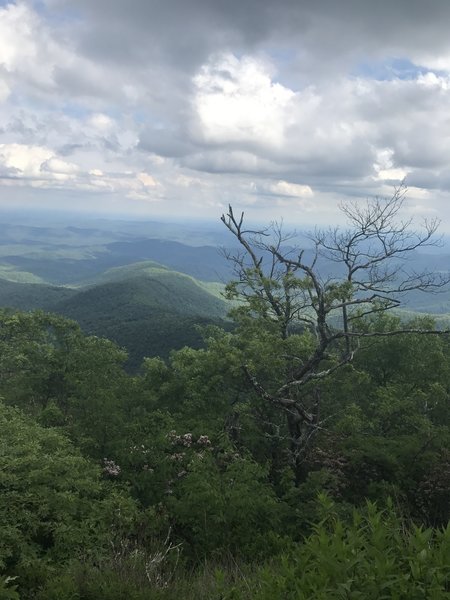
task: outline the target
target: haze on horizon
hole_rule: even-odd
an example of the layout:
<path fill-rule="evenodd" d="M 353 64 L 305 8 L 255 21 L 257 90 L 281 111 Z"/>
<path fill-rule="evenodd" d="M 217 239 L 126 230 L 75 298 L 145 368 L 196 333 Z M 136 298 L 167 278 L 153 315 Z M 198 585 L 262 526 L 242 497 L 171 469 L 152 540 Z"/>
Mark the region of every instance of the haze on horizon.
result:
<path fill-rule="evenodd" d="M 18 0 L 7 2 L 0 0 L 0 210 L 17 209 L 66 211 L 152 219 L 185 217 L 216 220 L 230 202 L 256 220 L 283 218 L 296 226 L 336 223 L 339 219 L 338 205 L 343 199 L 388 196 L 404 179 L 408 185 L 407 216 L 442 219 L 442 231 L 450 232 L 450 36 L 450 3 L 445 0 L 385 2 L 283 0 L 276 5 L 268 0 L 129 0 Z"/>

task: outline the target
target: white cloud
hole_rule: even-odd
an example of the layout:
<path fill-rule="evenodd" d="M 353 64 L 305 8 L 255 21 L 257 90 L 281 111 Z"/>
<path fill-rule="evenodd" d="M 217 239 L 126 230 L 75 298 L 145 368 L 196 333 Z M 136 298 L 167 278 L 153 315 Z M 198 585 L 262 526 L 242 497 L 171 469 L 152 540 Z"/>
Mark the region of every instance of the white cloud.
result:
<path fill-rule="evenodd" d="M 288 124 L 285 118 L 286 111 L 295 94 L 293 91 L 271 80 L 268 66 L 260 61 L 248 56 L 240 60 L 228 53 L 217 58 L 202 67 L 198 75 L 194 76 L 194 83 L 197 88 L 194 103 L 199 122 L 199 135 L 207 142 L 215 144 L 234 142 L 253 142 L 257 140 L 258 144 L 281 145 L 284 139 L 285 128 Z"/>
<path fill-rule="evenodd" d="M 88 119 L 87 123 L 96 130 L 101 133 L 109 133 L 115 128 L 115 124 L 112 118 L 105 114 L 101 113 L 93 113 Z"/>
<path fill-rule="evenodd" d="M 340 78 L 296 91 L 283 87 L 282 101 L 271 105 L 271 92 L 277 84 L 266 64 L 244 57 L 240 59 L 227 55 L 204 65 L 195 79 L 197 88 L 195 102 L 199 125 L 205 144 L 202 152 L 195 152 L 185 157 L 182 164 L 201 171 L 281 177 L 290 184 L 309 186 L 319 192 L 335 187 L 346 192 L 351 188 L 363 195 L 382 190 L 385 184 L 392 186 L 423 168 L 440 170 L 450 159 L 450 124 L 447 107 L 450 101 L 450 88 L 447 76 L 417 73 L 416 79 L 373 80 L 358 78 Z M 253 87 L 248 85 L 245 75 L 250 63 L 256 71 Z M 260 103 L 269 108 L 272 119 L 257 110 Z M 270 99 L 263 103 L 264 93 Z M 263 128 L 269 122 L 267 133 Z"/>
<path fill-rule="evenodd" d="M 163 192 L 163 188 L 156 178 L 147 172 L 121 171 L 117 172 L 111 171 L 106 173 L 99 169 L 84 170 L 78 165 L 55 155 L 51 149 L 39 146 L 29 146 L 21 144 L 0 144 L 0 172 L 6 172 L 7 178 L 2 182 L 10 187 L 14 181 L 16 185 L 52 190 L 61 188 L 85 192 L 122 194 L 133 199 L 159 201 Z"/>
<path fill-rule="evenodd" d="M 302 185 L 291 183 L 281 180 L 277 182 L 270 185 L 270 190 L 273 194 L 282 196 L 295 197 L 309 197 L 313 196 L 313 192 L 310 186 L 306 185 Z"/>
<path fill-rule="evenodd" d="M 0 160 L 6 167 L 15 169 L 20 176 L 25 177 L 37 177 L 41 176 L 42 165 L 47 161 L 52 158 L 52 151 L 47 148 L 38 146 L 29 146 L 21 144 L 0 144 Z"/>
<path fill-rule="evenodd" d="M 137 179 L 147 188 L 152 188 L 158 186 L 157 182 L 154 177 L 153 177 L 147 173 L 143 172 L 137 175 Z"/>
<path fill-rule="evenodd" d="M 77 164 L 71 163 L 56 157 L 52 157 L 41 164 L 41 170 L 46 171 L 53 173 L 57 173 L 67 175 L 71 175 L 76 174 L 80 170 Z"/>
<path fill-rule="evenodd" d="M 49 30 L 35 12 L 23 1 L 16 4 L 11 3 L 0 9 L 0 62 L 4 79 L 12 86 L 20 84 L 29 89 L 33 88 L 37 91 L 55 92 L 54 70 L 57 66 L 71 60 L 71 53 L 64 45 L 57 42 L 52 36 Z"/>

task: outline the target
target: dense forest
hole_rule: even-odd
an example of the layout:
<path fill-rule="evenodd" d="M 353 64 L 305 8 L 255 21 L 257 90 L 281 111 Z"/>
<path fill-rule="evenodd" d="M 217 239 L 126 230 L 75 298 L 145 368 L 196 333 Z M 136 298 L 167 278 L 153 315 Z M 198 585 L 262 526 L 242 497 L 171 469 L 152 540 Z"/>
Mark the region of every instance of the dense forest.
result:
<path fill-rule="evenodd" d="M 139 368 L 129 372 L 126 351 L 108 339 L 86 334 L 75 321 L 48 311 L 0 310 L 0 598 L 65 600 L 232 599 L 450 599 L 450 340 L 427 315 L 407 321 L 393 313 L 403 292 L 432 290 L 446 285 L 446 276 L 399 267 L 399 259 L 431 241 L 434 224 L 420 235 L 395 224 L 402 197 L 370 204 L 364 212 L 349 212 L 349 230 L 316 233 L 316 254 L 306 262 L 301 253 L 284 252 L 286 242 L 279 229 L 254 233 L 231 211 L 222 218 L 242 249 L 229 255 L 236 277 L 226 288 L 233 328 L 207 323 L 201 327 L 202 348 L 183 347 L 163 357 L 145 358 Z M 338 262 L 338 276 L 319 276 L 320 255 Z"/>

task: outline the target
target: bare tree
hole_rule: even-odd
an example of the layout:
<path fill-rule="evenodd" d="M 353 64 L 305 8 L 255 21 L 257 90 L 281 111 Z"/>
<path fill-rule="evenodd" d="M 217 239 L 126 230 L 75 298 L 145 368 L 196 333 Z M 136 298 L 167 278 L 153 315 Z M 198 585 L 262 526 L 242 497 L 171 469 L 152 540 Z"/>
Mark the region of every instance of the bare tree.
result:
<path fill-rule="evenodd" d="M 418 291 L 431 292 L 441 290 L 450 280 L 448 274 L 434 273 L 428 270 L 416 270 L 411 258 L 420 248 L 439 245 L 436 233 L 439 224 L 438 220 L 424 221 L 420 229 L 414 229 L 412 220 L 401 220 L 401 211 L 405 198 L 405 190 L 402 186 L 388 199 L 375 199 L 362 204 L 356 202 L 343 204 L 340 208 L 349 221 L 346 229 L 317 230 L 308 236 L 312 249 L 308 251 L 288 246 L 294 237 L 284 235 L 281 226 L 274 224 L 263 230 L 255 231 L 244 227 L 244 213 L 237 217 L 230 206 L 227 214 L 222 216 L 222 221 L 239 242 L 240 251 L 225 253 L 233 264 L 236 277 L 227 287 L 228 295 L 243 301 L 249 313 L 275 323 L 283 339 L 287 338 L 295 326 L 301 326 L 314 334 L 314 348 L 306 358 L 294 357 L 283 383 L 274 391 L 268 391 L 245 364 L 243 368 L 252 387 L 263 400 L 284 410 L 287 418 L 294 466 L 298 474 L 310 441 L 323 425 L 320 416 L 320 392 L 316 384 L 352 361 L 354 354 L 368 338 L 412 333 L 440 335 L 443 331 L 406 327 L 381 332 L 367 325 L 371 317 L 398 307 L 407 292 Z"/>

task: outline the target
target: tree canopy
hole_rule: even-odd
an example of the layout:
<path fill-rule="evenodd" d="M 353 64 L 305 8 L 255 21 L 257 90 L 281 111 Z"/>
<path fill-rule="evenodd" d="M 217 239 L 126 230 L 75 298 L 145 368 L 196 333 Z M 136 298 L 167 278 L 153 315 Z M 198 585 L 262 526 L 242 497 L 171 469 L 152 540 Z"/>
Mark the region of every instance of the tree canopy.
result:
<path fill-rule="evenodd" d="M 284 359 L 279 367 L 283 374 L 268 386 L 262 384 L 248 364 L 242 365 L 248 380 L 261 399 L 283 410 L 289 423 L 293 464 L 298 478 L 302 476 L 301 464 L 308 446 L 323 424 L 320 391 L 321 382 L 353 361 L 356 352 L 373 342 L 373 338 L 411 334 L 441 335 L 441 331 L 419 324 L 406 326 L 399 321 L 385 320 L 383 328 L 378 325 L 383 321 L 375 318 L 399 306 L 406 293 L 413 292 L 437 292 L 450 282 L 448 274 L 416 270 L 411 259 L 417 250 L 440 243 L 436 236 L 438 220 L 424 221 L 420 229 L 414 229 L 412 219 L 403 220 L 401 216 L 406 191 L 399 187 L 391 198 L 370 200 L 363 205 L 357 202 L 342 204 L 341 209 L 347 219 L 347 227 L 315 231 L 306 236 L 311 246 L 309 252 L 291 244 L 294 235 L 285 235 L 280 225 L 274 224 L 263 230 L 248 229 L 244 222 L 244 212 L 238 218 L 231 207 L 221 220 L 239 242 L 241 250 L 235 253 L 224 253 L 234 265 L 236 279 L 227 286 L 228 297 L 242 303 L 234 312 L 237 318 L 268 323 L 283 341 L 300 331 L 308 338 L 308 348 L 302 343 L 300 352 L 291 341 L 281 345 L 279 350 Z"/>
<path fill-rule="evenodd" d="M 174 350 L 167 359 L 148 357 L 134 375 L 123 370 L 127 354 L 108 339 L 85 335 L 75 322 L 44 312 L 0 310 L 0 597 L 11 600 L 129 599 L 134 600 L 284 598 L 448 598 L 450 550 L 450 343 L 428 315 L 407 320 L 394 310 L 408 290 L 440 290 L 447 277 L 414 271 L 414 251 L 433 242 L 437 222 L 427 223 L 421 231 L 411 232 L 412 223 L 399 220 L 403 199 L 400 191 L 392 199 L 349 208 L 350 228 L 312 233 L 313 246 L 299 251 L 277 226 L 265 231 L 250 231 L 231 209 L 224 220 L 241 244 L 242 252 L 232 255 L 237 277 L 228 287 L 228 295 L 236 300 L 232 313 L 236 327 L 226 331 L 215 325 L 203 328 L 203 348 Z"/>

